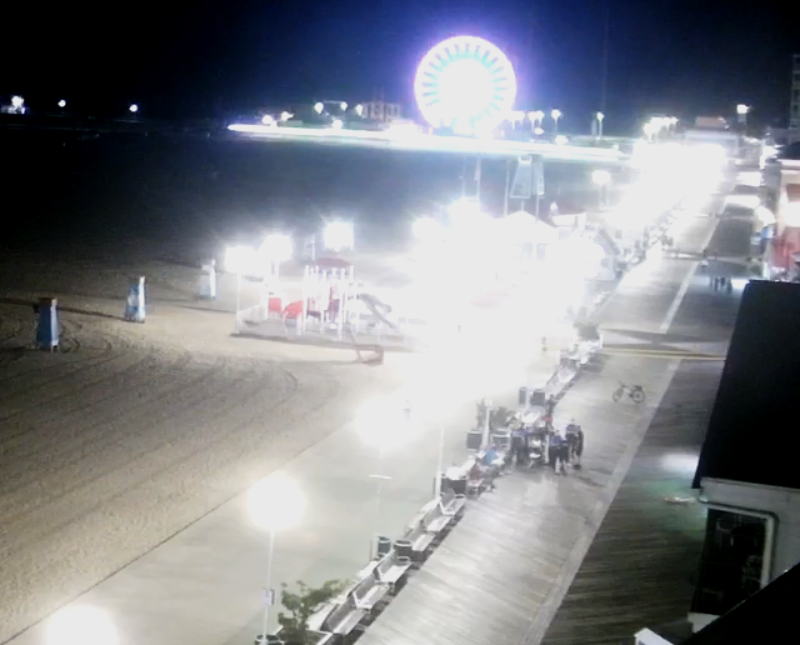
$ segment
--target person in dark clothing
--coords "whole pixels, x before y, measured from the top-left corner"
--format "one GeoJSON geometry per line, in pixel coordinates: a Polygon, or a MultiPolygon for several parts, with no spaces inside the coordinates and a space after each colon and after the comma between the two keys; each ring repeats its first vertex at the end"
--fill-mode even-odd
{"type": "Polygon", "coordinates": [[[515,452],[517,465],[522,466],[527,466],[529,459],[529,450],[528,435],[525,431],[523,426],[518,429],[519,434],[518,441],[515,452]]]}
{"type": "Polygon", "coordinates": [[[566,427],[566,437],[569,448],[569,462],[574,468],[579,469],[581,468],[580,461],[583,445],[583,432],[580,426],[573,421],[566,427]]]}
{"type": "Polygon", "coordinates": [[[550,437],[549,450],[549,459],[551,467],[559,474],[566,474],[566,464],[569,454],[569,447],[565,438],[559,433],[555,433],[550,437]]]}

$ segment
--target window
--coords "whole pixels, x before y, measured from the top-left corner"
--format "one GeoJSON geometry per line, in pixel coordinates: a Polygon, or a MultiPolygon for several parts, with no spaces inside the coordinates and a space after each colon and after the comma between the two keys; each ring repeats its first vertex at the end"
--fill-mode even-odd
{"type": "Polygon", "coordinates": [[[722,615],[760,589],[763,564],[766,551],[767,519],[720,509],[710,508],[707,515],[706,534],[695,595],[692,604],[692,612],[717,616],[722,615]]]}

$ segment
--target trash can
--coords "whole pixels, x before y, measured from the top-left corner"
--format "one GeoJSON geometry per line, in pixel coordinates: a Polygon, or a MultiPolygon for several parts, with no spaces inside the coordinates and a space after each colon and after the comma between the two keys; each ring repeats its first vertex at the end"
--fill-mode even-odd
{"type": "Polygon", "coordinates": [[[544,407],[546,403],[546,397],[545,390],[541,388],[537,388],[532,391],[531,395],[530,404],[533,406],[540,406],[544,407]]]}
{"type": "Polygon", "coordinates": [[[482,445],[483,437],[483,431],[479,430],[472,430],[467,433],[467,438],[466,445],[468,450],[476,451],[481,449],[482,445]]]}
{"type": "Polygon", "coordinates": [[[518,404],[522,406],[527,405],[528,401],[528,388],[523,386],[519,388],[518,395],[518,404]]]}
{"type": "Polygon", "coordinates": [[[390,552],[392,545],[392,540],[385,536],[377,536],[377,550],[376,548],[377,560],[383,557],[390,552]]]}
{"type": "Polygon", "coordinates": [[[410,559],[412,555],[412,545],[410,541],[401,539],[395,541],[394,545],[395,549],[399,557],[408,558],[410,559]]]}
{"type": "Polygon", "coordinates": [[[455,495],[465,495],[467,486],[467,479],[463,478],[453,479],[447,480],[448,487],[453,491],[455,495]]]}

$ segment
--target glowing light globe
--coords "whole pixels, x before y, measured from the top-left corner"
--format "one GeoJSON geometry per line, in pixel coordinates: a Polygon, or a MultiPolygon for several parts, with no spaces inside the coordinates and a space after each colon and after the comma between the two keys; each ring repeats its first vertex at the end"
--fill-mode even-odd
{"type": "Polygon", "coordinates": [[[438,44],[428,52],[419,65],[415,79],[415,96],[422,115],[434,127],[451,127],[458,132],[472,134],[492,129],[508,116],[512,109],[516,94],[516,80],[513,67],[508,58],[492,43],[477,37],[460,36],[448,39],[438,44]]]}

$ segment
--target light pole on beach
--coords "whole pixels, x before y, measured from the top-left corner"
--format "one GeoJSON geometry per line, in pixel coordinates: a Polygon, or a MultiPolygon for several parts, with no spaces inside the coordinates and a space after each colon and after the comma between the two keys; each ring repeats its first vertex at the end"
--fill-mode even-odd
{"type": "Polygon", "coordinates": [[[265,607],[263,619],[263,643],[268,643],[270,613],[272,607],[276,604],[275,595],[272,585],[272,572],[276,532],[296,525],[302,516],[305,504],[305,500],[299,491],[291,482],[280,479],[267,478],[254,485],[248,493],[248,507],[251,518],[258,527],[267,529],[269,534],[265,581],[265,607]]]}

